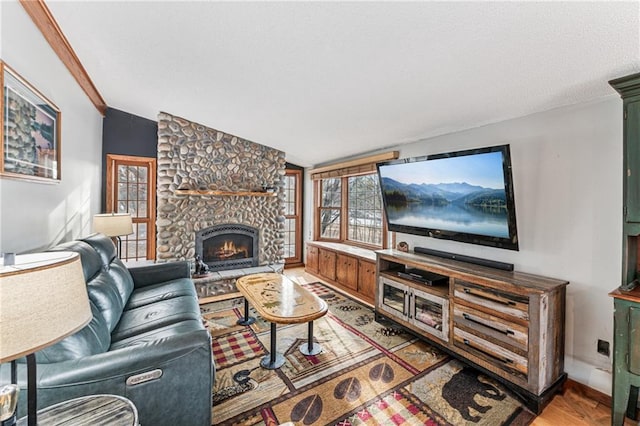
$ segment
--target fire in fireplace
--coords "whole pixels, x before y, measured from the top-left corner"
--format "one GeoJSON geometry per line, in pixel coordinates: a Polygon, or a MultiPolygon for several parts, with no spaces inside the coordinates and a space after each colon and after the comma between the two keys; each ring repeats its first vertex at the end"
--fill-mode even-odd
{"type": "Polygon", "coordinates": [[[246,267],[258,266],[259,259],[258,248],[258,229],[249,226],[238,224],[224,224],[210,227],[200,231],[196,232],[196,252],[209,267],[210,270],[215,271],[241,268],[246,267]]]}

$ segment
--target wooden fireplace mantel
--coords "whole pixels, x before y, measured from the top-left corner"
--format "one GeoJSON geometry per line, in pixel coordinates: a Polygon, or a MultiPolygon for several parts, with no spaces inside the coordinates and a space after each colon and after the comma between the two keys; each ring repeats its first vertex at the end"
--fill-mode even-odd
{"type": "Polygon", "coordinates": [[[265,197],[272,197],[278,194],[275,192],[247,191],[231,191],[209,190],[183,190],[179,189],[174,191],[175,195],[205,196],[242,196],[265,197]]]}

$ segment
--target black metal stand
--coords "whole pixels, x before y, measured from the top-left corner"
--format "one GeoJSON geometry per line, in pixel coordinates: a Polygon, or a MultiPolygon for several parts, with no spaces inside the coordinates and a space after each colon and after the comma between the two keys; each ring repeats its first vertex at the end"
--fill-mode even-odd
{"type": "Polygon", "coordinates": [[[279,368],[284,364],[285,360],[283,356],[277,353],[276,344],[276,323],[271,322],[270,333],[270,354],[262,358],[260,364],[263,368],[271,370],[279,368]]]}
{"type": "Polygon", "coordinates": [[[122,241],[120,236],[116,236],[118,243],[118,247],[117,254],[118,258],[122,258],[122,241]]]}
{"type": "Polygon", "coordinates": [[[307,344],[302,344],[299,348],[299,350],[303,355],[308,356],[317,355],[322,352],[322,347],[317,343],[313,343],[313,321],[308,321],[308,339],[307,344]]]}
{"type": "Polygon", "coordinates": [[[255,318],[250,316],[249,315],[249,304],[246,298],[245,297],[244,304],[244,317],[239,319],[238,318],[237,324],[240,325],[247,326],[252,324],[255,323],[255,318]]]}
{"type": "Polygon", "coordinates": [[[28,426],[37,426],[37,397],[36,374],[36,361],[35,354],[30,354],[26,356],[27,363],[28,385],[28,426]]]}

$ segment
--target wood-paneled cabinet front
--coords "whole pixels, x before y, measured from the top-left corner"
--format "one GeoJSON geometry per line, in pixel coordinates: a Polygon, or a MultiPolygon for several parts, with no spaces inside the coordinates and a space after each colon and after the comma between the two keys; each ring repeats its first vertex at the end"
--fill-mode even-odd
{"type": "Polygon", "coordinates": [[[368,303],[373,304],[375,299],[376,285],[376,262],[372,259],[376,256],[373,251],[344,245],[319,242],[307,243],[307,262],[305,270],[309,273],[318,277],[344,291],[368,303]],[[312,253],[317,253],[317,267],[314,267],[314,258],[312,253]]]}
{"type": "Polygon", "coordinates": [[[330,280],[336,280],[336,263],[337,257],[335,252],[319,248],[319,273],[324,277],[330,280]]]}
{"type": "Polygon", "coordinates": [[[353,290],[358,290],[358,260],[354,257],[343,254],[337,254],[336,273],[336,280],[341,284],[353,290]]]}
{"type": "Polygon", "coordinates": [[[307,245],[307,257],[305,266],[308,271],[315,273],[319,273],[319,249],[314,246],[307,245]]]}
{"type": "Polygon", "coordinates": [[[619,287],[609,294],[614,298],[614,345],[612,399],[612,425],[623,425],[625,416],[637,420],[637,403],[640,385],[640,320],[640,287],[638,283],[640,276],[640,72],[610,81],[611,86],[621,95],[623,105],[623,191],[622,266],[621,282],[619,287]]]}
{"type": "Polygon", "coordinates": [[[373,303],[375,298],[376,284],[376,267],[375,263],[362,260],[358,260],[358,293],[373,303]]]}

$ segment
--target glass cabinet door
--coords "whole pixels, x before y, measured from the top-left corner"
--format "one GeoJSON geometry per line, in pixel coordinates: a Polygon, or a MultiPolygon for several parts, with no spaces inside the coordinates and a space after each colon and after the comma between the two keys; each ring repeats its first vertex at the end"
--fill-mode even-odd
{"type": "Polygon", "coordinates": [[[422,329],[448,342],[448,300],[416,289],[414,288],[410,314],[413,323],[422,329]]]}
{"type": "Polygon", "coordinates": [[[380,294],[381,308],[390,313],[396,316],[405,317],[407,310],[406,302],[407,296],[406,286],[384,279],[381,280],[380,294]]]}

